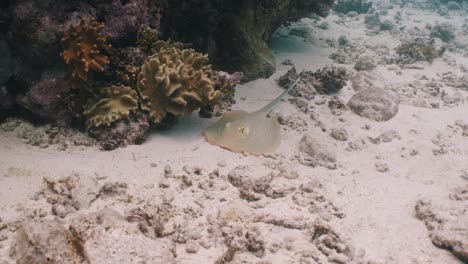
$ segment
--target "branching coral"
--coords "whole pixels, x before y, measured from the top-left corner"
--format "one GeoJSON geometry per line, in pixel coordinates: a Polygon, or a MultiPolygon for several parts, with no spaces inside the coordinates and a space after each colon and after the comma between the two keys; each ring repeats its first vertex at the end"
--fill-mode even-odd
{"type": "Polygon", "coordinates": [[[207,56],[196,52],[192,49],[182,49],[171,48],[164,49],[152,56],[144,63],[138,76],[138,89],[142,97],[142,101],[141,105],[142,109],[149,112],[150,120],[155,123],[159,123],[166,117],[167,113],[178,115],[191,112],[205,105],[214,103],[222,94],[222,92],[214,90],[213,83],[208,77],[211,71],[210,65],[207,65],[207,56]]]}
{"type": "Polygon", "coordinates": [[[138,106],[138,99],[137,92],[126,86],[111,86],[103,89],[100,98],[89,100],[85,108],[84,114],[87,118],[87,126],[90,127],[92,126],[97,127],[104,125],[108,126],[114,122],[123,118],[127,118],[131,111],[137,110],[138,106]]]}
{"type": "Polygon", "coordinates": [[[104,66],[109,64],[109,58],[101,53],[101,51],[110,49],[111,45],[106,43],[107,36],[98,32],[105,26],[101,23],[99,23],[92,19],[88,22],[82,18],[79,25],[71,26],[69,30],[65,32],[61,42],[64,51],[61,54],[66,63],[71,66],[72,74],[72,79],[86,81],[88,78],[89,69],[98,72],[104,71],[104,66]]]}

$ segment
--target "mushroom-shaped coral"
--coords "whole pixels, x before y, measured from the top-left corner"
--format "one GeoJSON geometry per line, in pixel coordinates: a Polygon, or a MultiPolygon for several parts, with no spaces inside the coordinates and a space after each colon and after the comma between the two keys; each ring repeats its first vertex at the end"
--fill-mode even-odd
{"type": "Polygon", "coordinates": [[[186,113],[190,113],[205,105],[215,103],[222,95],[222,91],[215,91],[212,81],[208,77],[211,71],[210,66],[206,64],[207,60],[207,56],[196,52],[192,49],[184,49],[171,48],[164,49],[152,56],[144,63],[138,76],[138,89],[142,97],[142,101],[141,105],[142,109],[149,112],[150,120],[155,123],[159,123],[166,117],[167,113],[175,115],[181,115],[186,113]]]}
{"type": "Polygon", "coordinates": [[[89,127],[93,126],[98,127],[102,125],[110,125],[114,122],[123,118],[127,118],[129,116],[130,112],[138,109],[138,99],[137,92],[126,86],[111,86],[103,89],[100,98],[89,100],[85,107],[84,114],[87,118],[87,126],[89,127]]]}
{"type": "Polygon", "coordinates": [[[72,79],[86,81],[88,78],[88,73],[90,69],[97,72],[101,72],[104,71],[104,66],[110,63],[107,56],[101,54],[101,50],[107,50],[112,46],[106,43],[107,36],[98,32],[104,27],[104,24],[96,22],[94,18],[87,22],[83,18],[79,25],[71,26],[69,30],[65,32],[61,42],[64,51],[61,54],[66,63],[71,66],[72,73],[72,79]]]}

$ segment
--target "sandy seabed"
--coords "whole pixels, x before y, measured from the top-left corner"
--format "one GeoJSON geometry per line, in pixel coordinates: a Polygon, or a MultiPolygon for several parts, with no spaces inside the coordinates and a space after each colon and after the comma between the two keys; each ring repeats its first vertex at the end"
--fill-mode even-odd
{"type": "Polygon", "coordinates": [[[203,129],[215,121],[186,115],[172,130],[153,133],[146,143],[109,152],[100,151],[95,147],[68,147],[65,151],[54,145],[44,148],[25,144],[17,130],[0,132],[0,263],[47,263],[47,257],[61,263],[372,263],[460,263],[468,260],[468,87],[459,77],[468,74],[467,35],[457,26],[456,43],[432,63],[418,62],[404,66],[386,63],[402,40],[411,39],[413,34],[428,36],[426,24],[440,21],[462,26],[466,13],[450,10],[450,15],[443,17],[431,11],[395,6],[384,17],[392,18],[400,11],[405,30],[377,31],[365,27],[364,15],[339,17],[335,14],[319,21],[307,18],[280,29],[273,38],[271,45],[278,63],[278,70],[272,77],[238,86],[234,109],[253,111],[266,104],[283,91],[275,81],[292,67],[280,63],[289,58],[298,70],[316,70],[328,65],[343,66],[355,75],[353,67],[360,57],[370,56],[377,67],[369,72],[369,78],[397,96],[400,102],[397,115],[387,121],[377,122],[357,115],[347,107],[337,112],[329,107],[330,100],[348,102],[363,79],[352,78],[336,96],[318,94],[305,105],[288,97],[276,109],[282,125],[283,142],[276,154],[256,156],[233,153],[207,143],[202,136],[203,129]],[[328,56],[341,48],[334,41],[344,34],[348,39],[347,64],[337,64],[328,56]],[[300,37],[287,34],[293,28],[312,30],[310,36],[300,37]],[[32,257],[43,258],[44,262],[31,262],[32,257]],[[310,149],[300,148],[306,140],[310,149]]]}

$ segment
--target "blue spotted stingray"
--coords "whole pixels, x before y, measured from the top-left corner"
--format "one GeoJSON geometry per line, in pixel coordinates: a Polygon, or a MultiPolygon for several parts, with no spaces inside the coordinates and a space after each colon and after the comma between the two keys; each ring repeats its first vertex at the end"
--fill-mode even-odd
{"type": "Polygon", "coordinates": [[[272,110],[290,90],[292,90],[302,78],[300,77],[292,84],[280,95],[271,102],[261,109],[252,113],[240,110],[236,110],[227,112],[213,125],[207,128],[204,132],[204,136],[209,143],[216,145],[234,152],[246,152],[257,155],[274,152],[278,148],[281,143],[281,131],[280,126],[276,118],[269,117],[268,115],[272,110]]]}

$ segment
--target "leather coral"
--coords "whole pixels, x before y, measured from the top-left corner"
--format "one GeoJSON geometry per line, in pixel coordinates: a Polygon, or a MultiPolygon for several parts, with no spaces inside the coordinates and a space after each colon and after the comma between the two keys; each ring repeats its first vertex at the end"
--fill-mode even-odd
{"type": "Polygon", "coordinates": [[[107,87],[102,90],[99,98],[89,100],[85,107],[84,114],[87,118],[87,126],[89,127],[93,126],[98,127],[102,125],[110,125],[114,122],[123,118],[127,118],[132,111],[136,111],[138,108],[138,99],[137,92],[129,87],[125,86],[114,86],[107,87]]]}
{"type": "Polygon", "coordinates": [[[148,58],[141,68],[138,78],[138,89],[142,97],[141,108],[149,113],[150,120],[155,123],[160,123],[166,116],[169,113],[173,115],[181,115],[186,113],[190,113],[205,105],[215,103],[222,95],[222,91],[215,91],[212,81],[208,77],[211,71],[210,65],[207,65],[207,56],[196,52],[192,49],[180,49],[172,47],[173,48],[162,49],[154,55],[148,58]]]}
{"type": "Polygon", "coordinates": [[[96,22],[93,18],[88,22],[83,18],[78,25],[72,26],[65,32],[61,42],[64,51],[61,54],[66,63],[71,66],[71,71],[72,79],[86,81],[88,78],[89,70],[100,72],[104,71],[105,65],[109,64],[109,58],[101,53],[101,51],[110,49],[111,45],[106,43],[107,36],[98,32],[104,27],[104,24],[96,22]]]}

